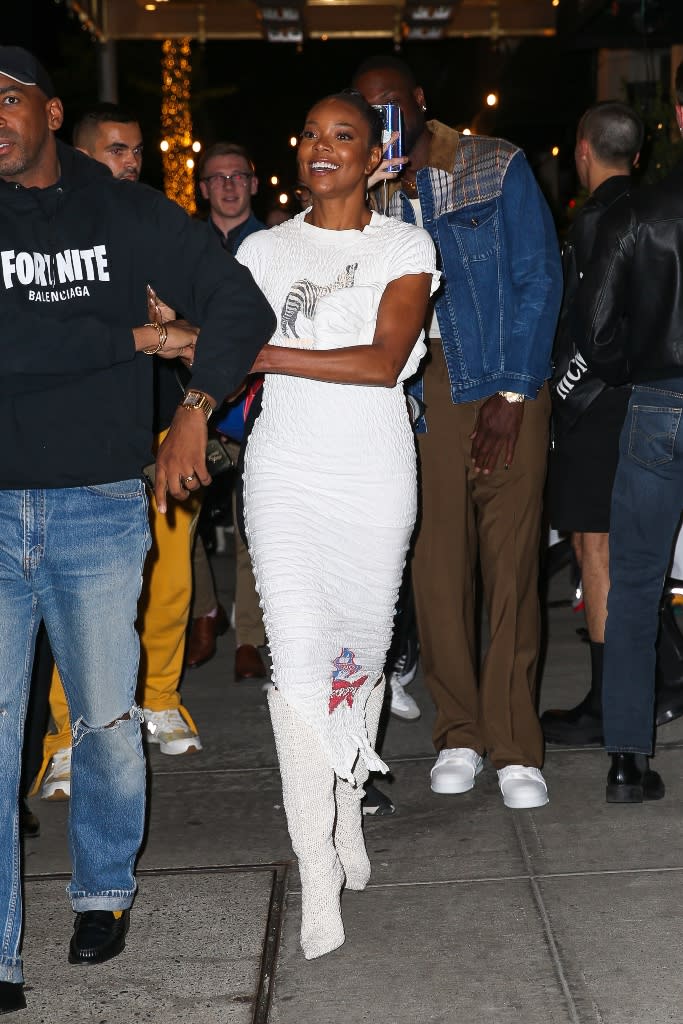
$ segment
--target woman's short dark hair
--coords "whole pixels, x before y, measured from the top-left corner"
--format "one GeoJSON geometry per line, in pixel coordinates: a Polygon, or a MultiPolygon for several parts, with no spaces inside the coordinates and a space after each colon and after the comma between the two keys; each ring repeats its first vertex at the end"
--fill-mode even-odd
{"type": "Polygon", "coordinates": [[[359,91],[354,89],[345,89],[339,92],[329,95],[316,103],[316,107],[319,103],[332,100],[344,102],[353,107],[360,113],[368,125],[370,146],[382,146],[384,123],[382,113],[369,103],[359,91]]]}

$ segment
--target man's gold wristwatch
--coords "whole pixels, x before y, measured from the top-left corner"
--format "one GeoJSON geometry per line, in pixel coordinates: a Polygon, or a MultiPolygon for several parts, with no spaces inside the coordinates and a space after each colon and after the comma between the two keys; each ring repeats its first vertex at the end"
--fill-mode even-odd
{"type": "Polygon", "coordinates": [[[182,404],[182,407],[188,410],[192,410],[197,409],[202,411],[208,421],[213,411],[210,401],[204,393],[194,390],[188,390],[185,394],[182,404]]]}
{"type": "Polygon", "coordinates": [[[520,403],[525,401],[525,395],[514,392],[508,391],[499,391],[498,394],[502,397],[509,403],[520,403]]]}

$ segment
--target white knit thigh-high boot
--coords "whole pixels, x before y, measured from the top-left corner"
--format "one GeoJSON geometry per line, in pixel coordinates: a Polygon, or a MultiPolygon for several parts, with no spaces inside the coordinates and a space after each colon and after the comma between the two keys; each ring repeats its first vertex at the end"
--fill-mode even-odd
{"type": "MultiPolygon", "coordinates": [[[[346,877],[346,888],[359,891],[365,888],[370,878],[371,868],[365,845],[362,826],[362,813],[361,802],[365,794],[363,787],[368,778],[369,772],[365,764],[359,759],[354,770],[357,785],[353,787],[343,779],[336,777],[335,795],[337,808],[334,836],[334,843],[346,877]]],[[[369,696],[366,706],[366,724],[371,745],[374,749],[383,704],[386,678],[382,677],[369,696]]]]}
{"type": "Polygon", "coordinates": [[[340,905],[340,896],[345,876],[333,842],[335,810],[334,789],[334,771],[327,762],[315,733],[294,711],[274,687],[267,692],[278,757],[283,791],[283,800],[292,846],[298,860],[302,891],[301,945],[306,959],[312,959],[331,952],[345,941],[340,905]]]}

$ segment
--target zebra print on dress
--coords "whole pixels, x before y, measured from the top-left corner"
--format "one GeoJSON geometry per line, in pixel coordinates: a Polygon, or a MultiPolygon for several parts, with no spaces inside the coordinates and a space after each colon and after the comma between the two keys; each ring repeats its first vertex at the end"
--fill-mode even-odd
{"type": "Polygon", "coordinates": [[[336,291],[345,288],[353,287],[356,271],[358,264],[354,263],[347,266],[338,276],[332,284],[326,285],[317,285],[307,279],[298,280],[292,286],[284,302],[280,321],[282,333],[286,337],[299,337],[296,328],[296,320],[301,312],[309,321],[313,318],[319,299],[336,291]]]}

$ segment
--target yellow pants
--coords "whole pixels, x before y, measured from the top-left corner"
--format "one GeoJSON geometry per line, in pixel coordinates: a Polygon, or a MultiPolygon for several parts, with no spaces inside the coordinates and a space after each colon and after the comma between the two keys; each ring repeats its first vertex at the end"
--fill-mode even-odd
{"type": "MultiPolygon", "coordinates": [[[[139,605],[138,624],[141,645],[139,699],[140,705],[152,711],[177,709],[191,727],[196,728],[187,710],[182,706],[178,688],[182,672],[187,628],[192,594],[192,547],[202,499],[195,495],[182,503],[171,501],[165,515],[159,515],[153,495],[149,500],[152,547],[145,563],[143,586],[139,605]]],[[[43,764],[30,792],[36,793],[54,752],[71,747],[71,734],[69,708],[56,664],[53,670],[49,702],[55,731],[46,734],[43,747],[43,764]]]]}

